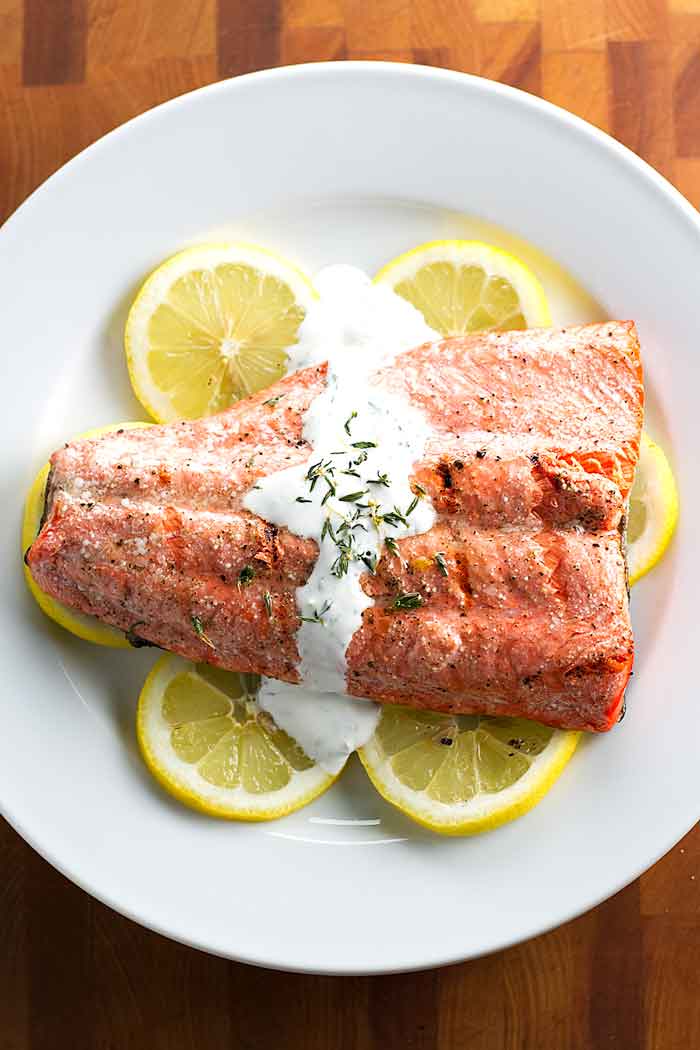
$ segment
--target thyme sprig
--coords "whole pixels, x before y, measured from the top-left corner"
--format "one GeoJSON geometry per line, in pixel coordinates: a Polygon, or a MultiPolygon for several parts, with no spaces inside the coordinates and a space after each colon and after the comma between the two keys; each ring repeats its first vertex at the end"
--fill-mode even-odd
{"type": "Polygon", "coordinates": [[[434,556],[434,560],[437,566],[438,570],[442,576],[447,577],[448,575],[448,569],[444,554],[441,552],[437,552],[434,556]]]}
{"type": "MultiPolygon", "coordinates": [[[[397,542],[386,530],[409,529],[411,516],[427,493],[419,483],[412,484],[412,498],[406,507],[382,504],[375,496],[384,488],[391,489],[391,481],[388,472],[378,469],[374,477],[364,477],[360,469],[368,460],[371,451],[380,447],[378,442],[368,438],[356,438],[352,430],[359,413],[352,411],[342,427],[350,440],[346,451],[337,450],[311,464],[304,475],[307,491],[295,499],[300,503],[311,503],[320,481],[324,487],[319,502],[325,512],[320,541],[330,540],[336,548],[336,555],[330,566],[330,573],[339,579],[348,574],[351,564],[361,562],[373,576],[377,572],[378,554],[366,547],[366,540],[361,543],[362,536],[373,529],[382,545],[392,554],[400,557],[397,542]],[[357,479],[365,486],[344,491],[343,478],[357,479]],[[348,456],[344,463],[337,457],[348,456]]],[[[416,605],[412,605],[413,598],[399,595],[399,599],[408,601],[408,605],[399,603],[396,608],[415,608],[424,601],[419,594],[416,605]]],[[[301,618],[310,622],[320,622],[324,612],[314,610],[313,615],[301,618]]]]}
{"type": "Polygon", "coordinates": [[[392,555],[400,556],[398,545],[396,541],[393,537],[387,536],[384,540],[385,545],[392,555]]]}
{"type": "Polygon", "coordinates": [[[191,618],[192,625],[196,635],[205,644],[212,649],[216,648],[214,644],[205,632],[201,618],[196,615],[192,615],[191,618]]]}
{"type": "Polygon", "coordinates": [[[423,596],[418,592],[400,593],[394,600],[391,607],[394,611],[409,610],[414,610],[421,607],[424,602],[423,596]]]}
{"type": "Polygon", "coordinates": [[[326,600],[320,610],[313,609],[311,615],[304,616],[300,616],[300,618],[303,622],[316,623],[323,625],[324,623],[323,617],[330,609],[333,603],[329,600],[326,600]]]}
{"type": "Polygon", "coordinates": [[[351,426],[352,422],[356,419],[358,415],[357,411],[353,410],[348,418],[344,424],[344,429],[347,435],[351,437],[351,426]]]}

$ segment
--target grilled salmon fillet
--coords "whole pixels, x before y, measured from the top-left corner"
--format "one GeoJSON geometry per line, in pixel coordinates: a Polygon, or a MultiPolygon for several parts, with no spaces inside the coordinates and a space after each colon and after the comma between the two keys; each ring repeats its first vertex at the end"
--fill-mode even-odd
{"type": "MultiPolygon", "coordinates": [[[[643,410],[643,388],[637,336],[632,322],[614,322],[570,328],[482,334],[427,344],[403,354],[371,379],[377,387],[400,393],[426,413],[434,431],[413,477],[427,490],[439,515],[432,531],[398,541],[399,555],[387,553],[362,584],[373,599],[347,649],[347,689],[352,695],[445,711],[522,716],[567,729],[607,730],[618,719],[633,658],[624,551],[625,509],[637,462],[643,410]],[[423,595],[422,607],[398,613],[391,608],[396,594],[409,591],[423,595]],[[443,552],[447,575],[433,561],[436,551],[443,552]]],[[[309,578],[317,555],[316,543],[275,527],[245,509],[242,499],[259,478],[308,460],[310,449],[302,434],[304,412],[325,386],[325,365],[301,370],[215,417],[137,430],[126,430],[68,444],[52,456],[44,523],[25,559],[38,585],[55,599],[125,631],[134,639],[230,669],[299,682],[295,590],[309,578]]]]}

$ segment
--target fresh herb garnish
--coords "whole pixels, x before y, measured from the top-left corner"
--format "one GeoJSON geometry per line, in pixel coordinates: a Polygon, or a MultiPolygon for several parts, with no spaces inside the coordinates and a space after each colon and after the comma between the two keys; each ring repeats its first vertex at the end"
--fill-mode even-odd
{"type": "Polygon", "coordinates": [[[344,424],[344,429],[348,436],[352,435],[350,427],[354,419],[356,419],[358,414],[354,409],[344,424]]]}
{"type": "Polygon", "coordinates": [[[367,494],[367,489],[358,491],[345,494],[339,497],[339,502],[356,502],[362,497],[367,494]]]}
{"type": "Polygon", "coordinates": [[[437,552],[434,556],[434,560],[437,566],[439,571],[442,576],[447,577],[448,575],[448,569],[444,554],[441,552],[437,552]]]}
{"type": "Polygon", "coordinates": [[[384,543],[388,550],[395,556],[399,556],[399,550],[398,545],[395,539],[391,537],[385,537],[384,543]]]}
{"type": "MultiPolygon", "coordinates": [[[[378,442],[368,439],[350,441],[351,452],[334,451],[309,465],[304,477],[308,487],[305,493],[296,497],[296,502],[304,504],[314,503],[312,496],[319,481],[325,482],[325,491],[318,501],[321,507],[327,507],[320,534],[321,541],[329,538],[337,549],[337,555],[330,568],[330,573],[340,579],[347,574],[352,563],[362,562],[372,574],[376,573],[378,553],[358,547],[358,534],[375,530],[377,546],[384,544],[389,552],[400,557],[398,546],[394,538],[384,536],[386,528],[409,528],[409,518],[427,491],[415,481],[412,486],[413,498],[405,512],[395,505],[388,507],[370,496],[371,487],[392,488],[388,472],[377,470],[376,477],[365,478],[359,468],[368,461],[369,450],[379,447],[378,442]],[[339,484],[343,477],[356,478],[367,487],[339,494],[339,484]],[[348,455],[344,467],[332,457],[348,455]]],[[[424,600],[418,595],[417,600],[408,595],[396,605],[397,609],[418,607],[424,600]]],[[[350,437],[353,422],[359,415],[353,410],[343,425],[345,433],[350,437]]],[[[316,623],[315,614],[306,618],[316,623]]]]}
{"type": "Polygon", "coordinates": [[[398,525],[402,525],[408,528],[408,522],[404,514],[400,511],[398,507],[394,507],[393,511],[388,512],[382,515],[381,518],[387,525],[394,527],[398,527],[398,525]]]}
{"type": "Polygon", "coordinates": [[[398,595],[394,600],[392,604],[392,608],[397,611],[404,610],[414,610],[420,607],[424,604],[424,600],[421,594],[417,592],[409,592],[398,595]]]}
{"type": "Polygon", "coordinates": [[[330,518],[327,517],[324,522],[321,533],[321,540],[323,541],[327,534],[333,542],[336,542],[335,538],[335,534],[333,528],[330,518]]]}
{"type": "Polygon", "coordinates": [[[340,552],[338,557],[330,568],[331,573],[338,578],[342,578],[348,571],[351,558],[353,553],[350,544],[338,545],[340,552]]]}
{"type": "Polygon", "coordinates": [[[416,508],[421,499],[426,495],[425,489],[417,483],[415,486],[415,493],[414,497],[406,511],[406,517],[410,516],[416,508]]]}
{"type": "Polygon", "coordinates": [[[305,477],[310,483],[310,490],[312,493],[319,479],[323,478],[326,480],[333,475],[335,468],[330,460],[326,461],[321,460],[314,464],[309,468],[305,477]]]}
{"type": "Polygon", "coordinates": [[[250,565],[246,565],[241,570],[239,574],[238,581],[239,586],[246,586],[250,584],[256,575],[254,568],[250,565]]]}
{"type": "Polygon", "coordinates": [[[204,630],[201,618],[196,615],[192,615],[191,620],[193,628],[198,638],[206,645],[213,649],[215,648],[214,643],[209,639],[204,630]]]}
{"type": "Polygon", "coordinates": [[[277,404],[285,395],[283,393],[279,395],[275,396],[264,401],[262,404],[266,406],[273,406],[277,404]]]}
{"type": "Polygon", "coordinates": [[[320,610],[314,609],[311,616],[301,616],[300,619],[304,622],[324,624],[323,617],[330,609],[332,605],[332,601],[326,600],[320,610]]]}

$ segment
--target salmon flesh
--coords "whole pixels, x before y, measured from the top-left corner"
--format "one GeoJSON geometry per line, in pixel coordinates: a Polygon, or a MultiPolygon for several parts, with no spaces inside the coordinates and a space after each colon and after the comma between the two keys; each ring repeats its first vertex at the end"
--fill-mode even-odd
{"type": "MultiPolygon", "coordinates": [[[[373,375],[372,384],[404,396],[425,413],[434,431],[412,479],[427,491],[439,516],[430,532],[398,540],[398,553],[387,551],[361,584],[373,600],[346,650],[348,694],[439,711],[520,716],[563,728],[606,731],[618,720],[633,659],[624,545],[627,500],[637,464],[643,409],[643,388],[638,339],[632,322],[613,322],[578,327],[486,333],[422,345],[373,375]],[[396,611],[397,594],[419,592],[421,607],[396,611]]],[[[214,417],[109,434],[65,445],[52,456],[43,525],[25,559],[38,585],[56,600],[126,632],[135,643],[151,643],[193,660],[298,683],[296,590],[309,579],[318,546],[245,510],[243,497],[260,478],[308,460],[311,450],[302,433],[304,413],[326,384],[324,365],[303,369],[214,417]]]]}

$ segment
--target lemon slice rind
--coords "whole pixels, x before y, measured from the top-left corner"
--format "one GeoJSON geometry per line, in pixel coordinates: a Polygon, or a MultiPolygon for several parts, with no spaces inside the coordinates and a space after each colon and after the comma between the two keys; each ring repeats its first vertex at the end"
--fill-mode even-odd
{"type": "Polygon", "coordinates": [[[553,730],[551,738],[539,755],[529,760],[529,768],[514,783],[500,791],[491,792],[481,791],[465,802],[445,803],[429,796],[426,789],[417,791],[406,785],[397,775],[392,766],[392,756],[386,755],[376,733],[364,747],[359,750],[359,757],[371,781],[383,798],[413,820],[432,831],[447,835],[460,836],[474,835],[492,830],[525,814],[541,800],[557,780],[576,749],[581,734],[575,731],[553,730]]]}
{"type": "MultiPolygon", "coordinates": [[[[149,367],[150,344],[149,327],[153,316],[157,309],[166,302],[169,292],[179,280],[199,271],[212,271],[221,266],[241,265],[263,277],[269,276],[288,286],[296,302],[305,312],[317,296],[311,281],[297,266],[265,248],[245,242],[223,242],[193,246],[173,255],[154,270],[142,285],[130,309],[125,331],[125,346],[128,370],[135,394],[148,413],[158,422],[164,423],[183,418],[174,405],[170,394],[156,384],[149,367]]],[[[193,357],[192,372],[193,383],[206,378],[206,372],[200,375],[200,369],[193,357]]],[[[212,414],[205,404],[198,416],[212,414]]]]}
{"type": "Polygon", "coordinates": [[[640,534],[632,540],[628,538],[627,555],[630,587],[657,564],[664,554],[670,542],[676,527],[679,511],[679,498],[674,476],[664,451],[643,432],[640,444],[640,456],[634,483],[630,496],[630,507],[633,514],[635,501],[641,502],[645,509],[644,526],[640,534]]]}
{"type": "MultiPolygon", "coordinates": [[[[375,282],[390,286],[394,290],[406,282],[413,285],[420,270],[435,264],[449,264],[455,268],[476,267],[483,270],[486,278],[499,278],[509,283],[517,296],[526,327],[546,327],[553,324],[545,292],[538,278],[526,265],[507,251],[476,240],[438,240],[423,244],[391,260],[374,277],[375,282]]],[[[451,327],[446,317],[455,306],[455,288],[446,291],[448,301],[442,304],[443,323],[439,327],[444,336],[467,334],[480,328],[451,327]]],[[[434,317],[442,314],[434,296],[427,306],[436,313],[425,319],[435,327],[434,317]]],[[[414,303],[420,309],[419,295],[414,303]]]]}
{"type": "Polygon", "coordinates": [[[165,790],[184,804],[208,815],[242,821],[266,821],[287,815],[307,805],[328,789],[340,774],[330,775],[315,764],[304,770],[292,770],[290,779],[286,786],[271,792],[251,793],[240,784],[234,787],[221,787],[204,779],[199,770],[207,755],[193,763],[184,762],[175,752],[171,743],[172,724],[163,717],[162,702],[168,685],[180,674],[197,674],[196,665],[174,654],[165,654],[155,664],[145,682],[139,698],[137,718],[137,736],[141,752],[149,771],[165,790]]]}

